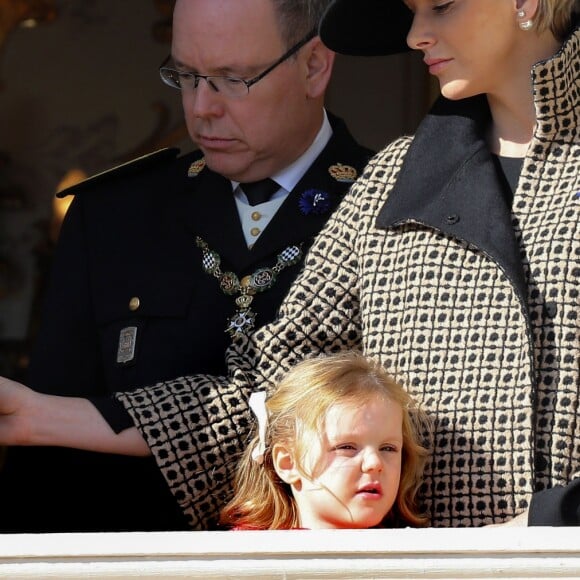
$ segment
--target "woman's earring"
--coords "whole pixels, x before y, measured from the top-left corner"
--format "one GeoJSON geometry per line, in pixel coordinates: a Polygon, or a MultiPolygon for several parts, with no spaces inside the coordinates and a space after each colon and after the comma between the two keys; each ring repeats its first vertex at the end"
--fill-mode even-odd
{"type": "MultiPolygon", "coordinates": [[[[534,24],[532,19],[527,19],[529,20],[524,20],[518,23],[521,30],[528,31],[532,29],[534,24]]],[[[520,9],[517,13],[517,15],[518,19],[522,19],[525,18],[525,11],[520,9]]]]}
{"type": "Polygon", "coordinates": [[[519,25],[520,29],[524,31],[528,31],[532,29],[534,24],[533,20],[527,20],[519,23],[519,25]]]}

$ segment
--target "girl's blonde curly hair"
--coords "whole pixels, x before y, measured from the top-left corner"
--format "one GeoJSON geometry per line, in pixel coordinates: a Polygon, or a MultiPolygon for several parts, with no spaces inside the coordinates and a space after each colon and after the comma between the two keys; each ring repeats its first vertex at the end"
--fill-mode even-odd
{"type": "Polygon", "coordinates": [[[257,429],[239,464],[234,483],[234,497],[221,512],[220,523],[229,527],[265,529],[289,529],[299,527],[300,521],[290,487],[279,478],[274,468],[271,451],[276,442],[293,446],[298,458],[303,457],[313,437],[323,433],[327,412],[333,405],[346,403],[359,407],[378,395],[401,406],[403,410],[403,440],[401,478],[395,504],[382,523],[382,528],[405,525],[418,526],[425,525],[426,517],[420,513],[417,504],[417,497],[428,452],[426,443],[431,437],[431,424],[427,417],[415,404],[403,387],[390,377],[381,365],[356,353],[344,353],[304,360],[293,368],[282,380],[266,403],[269,418],[263,462],[259,463],[252,459],[252,452],[259,442],[257,429]]]}

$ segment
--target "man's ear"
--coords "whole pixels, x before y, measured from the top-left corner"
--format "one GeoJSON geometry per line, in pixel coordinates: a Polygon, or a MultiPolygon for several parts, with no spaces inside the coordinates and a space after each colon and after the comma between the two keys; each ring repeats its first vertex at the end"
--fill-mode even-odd
{"type": "Polygon", "coordinates": [[[315,37],[307,46],[306,72],[307,92],[307,96],[311,98],[318,98],[323,97],[330,81],[336,54],[323,44],[319,37],[315,37]]]}
{"type": "Polygon", "coordinates": [[[281,480],[290,485],[295,485],[300,483],[301,479],[292,450],[286,444],[276,443],[272,449],[272,458],[274,469],[281,480]]]}

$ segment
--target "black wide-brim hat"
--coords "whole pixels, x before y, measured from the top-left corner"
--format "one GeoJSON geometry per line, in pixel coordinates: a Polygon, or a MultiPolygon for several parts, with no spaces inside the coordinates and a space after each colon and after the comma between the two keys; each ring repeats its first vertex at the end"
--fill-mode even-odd
{"type": "Polygon", "coordinates": [[[413,14],[402,0],[334,0],[327,8],[320,22],[319,34],[324,44],[333,51],[343,54],[361,56],[374,56],[394,54],[410,50],[406,42],[406,37],[412,24],[413,14]]]}

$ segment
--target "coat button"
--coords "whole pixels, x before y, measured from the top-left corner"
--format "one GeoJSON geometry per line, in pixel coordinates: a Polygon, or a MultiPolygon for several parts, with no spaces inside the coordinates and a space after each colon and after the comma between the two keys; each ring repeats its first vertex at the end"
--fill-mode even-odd
{"type": "Polygon", "coordinates": [[[130,311],[134,312],[138,310],[140,306],[140,299],[137,297],[132,297],[129,302],[129,307],[130,311]]]}
{"type": "Polygon", "coordinates": [[[453,225],[459,222],[460,220],[460,218],[458,214],[451,214],[447,216],[446,220],[447,224],[452,225],[453,225]]]}

